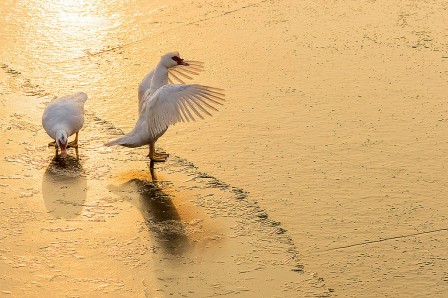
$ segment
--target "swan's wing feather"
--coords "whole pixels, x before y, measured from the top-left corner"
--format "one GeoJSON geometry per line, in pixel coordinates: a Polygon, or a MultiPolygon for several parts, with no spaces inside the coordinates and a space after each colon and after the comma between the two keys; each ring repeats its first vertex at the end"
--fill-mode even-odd
{"type": "Polygon", "coordinates": [[[170,78],[171,77],[178,82],[182,84],[185,84],[185,82],[176,75],[174,70],[169,70],[169,80],[170,78]]]}
{"type": "Polygon", "coordinates": [[[181,121],[195,121],[197,117],[203,119],[205,115],[211,116],[211,111],[217,111],[216,105],[222,105],[224,102],[224,94],[213,90],[213,88],[195,84],[194,85],[174,84],[163,86],[147,100],[146,109],[146,113],[149,131],[153,135],[158,135],[165,130],[171,125],[181,121]]]}
{"type": "Polygon", "coordinates": [[[83,92],[79,92],[77,93],[73,95],[72,94],[72,99],[77,102],[80,103],[84,104],[87,100],[88,97],[86,93],[83,92]]]}
{"type": "MultiPolygon", "coordinates": [[[[168,68],[168,83],[172,84],[176,83],[185,84],[184,78],[187,79],[193,79],[192,75],[199,75],[199,73],[203,71],[203,63],[198,61],[185,61],[189,65],[180,65],[168,68]]],[[[139,86],[138,92],[139,106],[139,113],[144,110],[144,98],[148,98],[145,96],[145,92],[151,88],[151,82],[155,72],[155,69],[154,69],[146,75],[142,81],[139,86]]]]}
{"type": "Polygon", "coordinates": [[[181,77],[188,79],[194,79],[189,74],[195,75],[199,75],[199,73],[203,71],[203,63],[198,61],[184,61],[189,64],[187,65],[180,65],[168,68],[168,75],[169,73],[168,79],[171,83],[176,82],[181,84],[185,84],[184,80],[181,77]]]}
{"type": "Polygon", "coordinates": [[[83,92],[79,92],[77,93],[60,97],[52,101],[50,104],[74,104],[72,103],[83,105],[87,100],[87,94],[83,92]]]}
{"type": "Polygon", "coordinates": [[[172,69],[171,72],[172,73],[178,74],[179,75],[187,79],[193,80],[192,79],[194,78],[186,74],[188,72],[184,70],[186,69],[180,70],[176,69],[172,69]]]}

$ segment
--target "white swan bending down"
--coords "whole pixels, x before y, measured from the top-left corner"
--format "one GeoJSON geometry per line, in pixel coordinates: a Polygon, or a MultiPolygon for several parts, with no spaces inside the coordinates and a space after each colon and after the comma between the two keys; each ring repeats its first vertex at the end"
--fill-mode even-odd
{"type": "Polygon", "coordinates": [[[144,97],[145,103],[144,107],[136,124],[132,131],[120,138],[119,138],[104,145],[108,146],[119,145],[132,148],[149,145],[149,156],[152,161],[165,161],[169,154],[161,153],[155,153],[155,142],[165,133],[169,126],[181,121],[195,121],[193,114],[202,119],[204,114],[211,116],[210,110],[217,111],[214,105],[222,105],[224,101],[224,95],[221,89],[199,85],[169,84],[160,88],[153,94],[148,97],[144,97]]]}
{"type": "Polygon", "coordinates": [[[65,150],[69,147],[78,147],[78,138],[79,130],[83,127],[84,121],[84,104],[87,99],[87,94],[80,92],[75,94],[62,97],[50,102],[44,111],[42,118],[42,124],[45,130],[50,137],[56,141],[49,143],[49,146],[56,146],[56,155],[58,148],[61,148],[61,153],[63,156],[67,156],[67,151],[65,150]],[[68,137],[76,133],[75,141],[68,143],[68,137]]]}
{"type": "Polygon", "coordinates": [[[144,96],[146,92],[152,94],[163,86],[174,81],[184,84],[184,82],[180,77],[188,79],[194,79],[188,74],[197,75],[203,70],[203,63],[198,61],[184,61],[184,59],[180,58],[179,52],[175,51],[176,52],[170,52],[162,56],[157,66],[146,75],[140,84],[138,90],[139,110],[139,114],[141,113],[143,104],[143,98],[150,98],[144,96]]]}

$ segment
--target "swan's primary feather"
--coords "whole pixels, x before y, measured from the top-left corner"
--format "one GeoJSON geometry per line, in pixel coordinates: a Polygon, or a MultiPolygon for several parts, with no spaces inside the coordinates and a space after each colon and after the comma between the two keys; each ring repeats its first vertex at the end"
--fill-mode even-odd
{"type": "Polygon", "coordinates": [[[216,105],[222,105],[224,102],[224,97],[223,90],[215,88],[199,85],[170,84],[160,88],[152,95],[147,91],[143,99],[145,103],[142,111],[133,130],[124,136],[105,144],[107,146],[119,145],[127,147],[138,147],[156,142],[159,137],[163,135],[169,126],[181,121],[195,121],[195,116],[203,119],[205,115],[212,116],[211,111],[217,111],[216,105]]]}
{"type": "Polygon", "coordinates": [[[216,105],[222,105],[224,102],[224,93],[218,92],[223,90],[195,84],[191,85],[177,84],[166,85],[158,89],[147,101],[145,111],[149,134],[155,136],[165,131],[169,126],[181,121],[195,121],[195,116],[203,119],[205,114],[211,116],[210,110],[216,111],[216,105]]]}
{"type": "MultiPolygon", "coordinates": [[[[198,61],[185,61],[186,65],[180,65],[172,66],[168,68],[168,76],[162,81],[166,80],[165,84],[172,84],[176,82],[183,84],[185,83],[184,79],[179,78],[182,77],[188,79],[194,79],[189,75],[199,75],[200,72],[203,71],[203,63],[198,61]]],[[[139,85],[138,92],[139,109],[139,113],[142,111],[144,102],[143,101],[145,92],[151,89],[151,85],[156,69],[154,68],[145,76],[139,85]]],[[[161,87],[160,85],[155,88],[161,87]]]]}

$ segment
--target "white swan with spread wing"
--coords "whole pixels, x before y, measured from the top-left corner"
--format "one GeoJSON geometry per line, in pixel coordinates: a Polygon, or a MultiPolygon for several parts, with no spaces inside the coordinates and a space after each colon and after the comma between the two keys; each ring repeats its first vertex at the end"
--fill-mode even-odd
{"type": "MultiPolygon", "coordinates": [[[[179,56],[177,52],[173,52],[163,56],[156,69],[147,75],[140,85],[139,90],[139,108],[140,114],[136,124],[132,131],[120,138],[105,144],[107,146],[119,145],[132,148],[149,145],[149,156],[152,161],[165,161],[169,154],[155,152],[155,142],[165,133],[169,126],[181,121],[195,121],[195,116],[203,119],[204,114],[211,116],[211,111],[217,111],[216,106],[224,104],[224,95],[221,89],[194,84],[190,85],[182,84],[168,84],[169,80],[168,74],[170,69],[185,62],[179,56]]],[[[198,65],[194,70],[199,70],[198,65]]]]}
{"type": "Polygon", "coordinates": [[[155,142],[165,133],[169,126],[181,121],[194,121],[196,116],[202,119],[205,114],[211,116],[210,110],[217,111],[215,105],[222,105],[224,101],[224,95],[220,89],[199,85],[169,84],[158,89],[154,94],[147,98],[143,109],[135,126],[131,132],[117,139],[106,144],[108,146],[119,145],[132,148],[149,145],[149,156],[152,161],[165,161],[168,156],[167,154],[159,154],[155,152],[155,142]]]}

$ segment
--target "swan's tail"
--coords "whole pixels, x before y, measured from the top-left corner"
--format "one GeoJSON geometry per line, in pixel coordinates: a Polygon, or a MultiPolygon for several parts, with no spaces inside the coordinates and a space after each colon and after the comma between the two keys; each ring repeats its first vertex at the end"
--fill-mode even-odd
{"type": "Polygon", "coordinates": [[[124,135],[124,136],[109,142],[104,144],[104,145],[108,147],[111,146],[120,145],[126,147],[138,147],[138,145],[134,142],[133,138],[128,135],[124,135]]]}
{"type": "Polygon", "coordinates": [[[117,139],[106,143],[103,145],[108,147],[111,146],[119,145],[120,139],[122,138],[117,139]]]}

